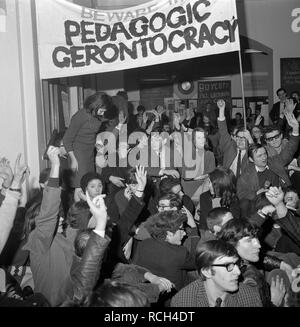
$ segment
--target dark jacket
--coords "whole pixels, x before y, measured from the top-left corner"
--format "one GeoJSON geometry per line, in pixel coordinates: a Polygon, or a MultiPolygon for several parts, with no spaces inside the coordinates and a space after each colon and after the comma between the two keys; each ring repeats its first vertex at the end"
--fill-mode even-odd
{"type": "Polygon", "coordinates": [[[36,226],[29,236],[28,242],[23,248],[30,251],[30,257],[31,267],[35,288],[35,292],[42,293],[53,307],[59,305],[64,301],[66,287],[70,272],[74,250],[73,242],[59,233],[57,233],[58,213],[59,211],[61,190],[58,185],[58,179],[50,178],[48,184],[44,190],[40,213],[36,219],[36,226]]]}
{"type": "MultiPolygon", "coordinates": [[[[172,299],[171,303],[171,307],[209,307],[209,303],[204,285],[204,282],[198,279],[187,286],[178,292],[172,299]]],[[[240,283],[238,291],[234,293],[230,293],[226,296],[224,306],[227,307],[262,307],[262,305],[258,291],[255,287],[253,287],[240,283]]]]}
{"type": "MultiPolygon", "coordinates": [[[[226,168],[230,168],[238,152],[236,142],[233,140],[228,132],[226,120],[222,121],[218,120],[219,134],[220,134],[219,147],[222,153],[223,157],[223,161],[222,165],[226,168]]],[[[243,158],[241,164],[241,172],[243,173],[246,169],[247,167],[249,162],[248,158],[247,153],[246,153],[243,158]]]]}
{"type": "Polygon", "coordinates": [[[70,280],[66,291],[70,299],[80,302],[86,298],[92,291],[96,284],[99,277],[102,263],[105,252],[109,244],[110,240],[102,237],[93,231],[90,236],[83,254],[82,258],[74,256],[71,268],[70,275],[70,280]]]}
{"type": "Polygon", "coordinates": [[[195,270],[195,252],[196,246],[199,240],[199,236],[191,237],[191,252],[189,252],[185,246],[171,244],[166,241],[153,239],[154,238],[146,239],[141,242],[137,248],[135,255],[133,259],[133,263],[147,269],[154,274],[168,279],[175,284],[175,288],[179,290],[184,286],[186,278],[186,270],[195,270]]]}
{"type": "Polygon", "coordinates": [[[276,222],[288,235],[299,247],[300,245],[300,217],[291,211],[289,209],[286,215],[286,216],[282,218],[278,218],[278,216],[275,216],[276,222]]]}
{"type": "MultiPolygon", "coordinates": [[[[202,193],[200,196],[200,215],[199,228],[204,230],[208,230],[207,223],[207,216],[211,209],[213,209],[212,205],[212,201],[213,199],[211,195],[210,191],[209,191],[202,193]]],[[[241,214],[241,212],[239,204],[239,200],[236,196],[235,198],[232,202],[229,208],[235,219],[236,218],[240,218],[241,214]]]]}
{"type": "MultiPolygon", "coordinates": [[[[237,193],[239,200],[243,199],[254,200],[256,197],[256,192],[260,189],[258,175],[254,164],[250,163],[247,168],[245,172],[241,175],[237,182],[237,193]]],[[[279,178],[279,186],[286,187],[292,184],[285,170],[283,165],[279,162],[271,159],[270,161],[268,158],[268,165],[270,170],[276,174],[279,178]]]]}

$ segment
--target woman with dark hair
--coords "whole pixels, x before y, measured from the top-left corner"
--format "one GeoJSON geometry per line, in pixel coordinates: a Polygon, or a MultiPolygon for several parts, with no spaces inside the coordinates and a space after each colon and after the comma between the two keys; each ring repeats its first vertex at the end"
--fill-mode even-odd
{"type": "Polygon", "coordinates": [[[261,126],[258,126],[256,125],[251,128],[251,135],[253,139],[254,143],[259,144],[263,144],[264,142],[263,136],[263,132],[261,126]]]}
{"type": "Polygon", "coordinates": [[[69,126],[63,138],[63,143],[65,148],[69,155],[71,162],[70,168],[75,173],[72,187],[73,186],[78,190],[80,187],[80,180],[83,175],[88,172],[95,171],[95,160],[94,149],[96,141],[96,137],[102,123],[105,121],[114,119],[118,114],[118,108],[114,105],[110,96],[102,92],[97,92],[87,98],[84,102],[84,108],[75,113],[72,118],[69,126]]]}
{"type": "Polygon", "coordinates": [[[199,228],[204,230],[208,230],[206,220],[210,210],[216,207],[220,207],[220,206],[229,208],[231,212],[235,218],[240,218],[240,210],[239,201],[236,195],[235,177],[232,171],[221,166],[219,166],[212,172],[208,176],[208,177],[204,183],[206,191],[200,195],[199,207],[197,212],[200,218],[199,224],[199,228]]]}
{"type": "Polygon", "coordinates": [[[182,186],[185,194],[186,194],[195,202],[197,202],[201,193],[203,192],[203,181],[208,173],[212,172],[215,168],[215,158],[210,146],[204,130],[201,127],[193,129],[192,134],[188,133],[184,133],[184,145],[189,144],[188,142],[192,141],[192,147],[184,146],[183,157],[182,180],[182,186]],[[191,167],[187,167],[187,164],[193,162],[195,164],[191,167]]]}

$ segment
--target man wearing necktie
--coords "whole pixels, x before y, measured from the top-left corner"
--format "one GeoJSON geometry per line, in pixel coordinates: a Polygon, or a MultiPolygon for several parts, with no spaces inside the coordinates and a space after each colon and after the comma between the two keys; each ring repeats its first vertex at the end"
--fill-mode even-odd
{"type": "Polygon", "coordinates": [[[239,257],[236,249],[230,244],[221,240],[211,240],[204,243],[197,247],[196,256],[196,266],[200,276],[199,279],[189,284],[178,292],[171,300],[171,307],[261,307],[262,305],[258,290],[257,288],[239,282],[239,275],[241,274],[239,257]]]}
{"type": "Polygon", "coordinates": [[[217,105],[219,109],[218,125],[219,129],[220,137],[220,148],[223,156],[223,160],[222,165],[226,168],[230,168],[238,179],[241,174],[245,171],[248,165],[248,160],[247,151],[249,144],[253,144],[253,140],[248,130],[245,130],[243,126],[237,129],[235,129],[232,137],[228,132],[227,125],[225,117],[225,100],[218,100],[217,105]]]}

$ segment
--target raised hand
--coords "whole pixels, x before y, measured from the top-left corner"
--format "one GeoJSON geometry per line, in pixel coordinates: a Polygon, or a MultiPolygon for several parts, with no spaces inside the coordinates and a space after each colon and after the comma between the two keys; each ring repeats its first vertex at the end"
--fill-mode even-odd
{"type": "Polygon", "coordinates": [[[280,186],[280,188],[276,187],[270,187],[265,194],[267,199],[268,199],[270,203],[276,207],[278,204],[283,203],[284,196],[284,192],[282,190],[280,186]]]}
{"type": "Polygon", "coordinates": [[[147,181],[147,171],[145,171],[145,167],[140,165],[141,166],[136,166],[136,171],[135,175],[137,182],[138,185],[137,188],[138,191],[144,191],[147,181]]]}
{"type": "Polygon", "coordinates": [[[163,174],[166,175],[172,176],[174,178],[180,178],[180,174],[177,170],[173,169],[165,169],[164,171],[163,169],[163,174]]]}
{"type": "Polygon", "coordinates": [[[125,187],[125,186],[124,182],[123,184],[124,178],[119,177],[115,176],[110,176],[109,179],[109,181],[115,185],[116,186],[122,188],[120,187],[125,187]]]}
{"type": "Polygon", "coordinates": [[[219,110],[223,110],[224,112],[226,104],[224,100],[223,99],[219,99],[217,102],[217,107],[218,105],[219,110]]]}
{"type": "Polygon", "coordinates": [[[146,124],[148,119],[147,112],[146,111],[144,112],[142,118],[143,116],[143,123],[146,124]]]}
{"type": "Polygon", "coordinates": [[[276,277],[277,278],[272,278],[270,290],[271,292],[271,301],[274,305],[279,306],[281,305],[287,290],[286,290],[283,278],[279,278],[278,274],[276,277]]]}
{"type": "Polygon", "coordinates": [[[293,131],[294,132],[298,133],[299,125],[299,123],[292,112],[286,111],[285,110],[284,114],[290,127],[292,127],[293,131]]]}
{"type": "Polygon", "coordinates": [[[0,175],[1,175],[3,180],[3,184],[2,184],[5,188],[9,188],[13,179],[13,172],[9,161],[4,156],[0,161],[0,175]]]}
{"type": "Polygon", "coordinates": [[[293,113],[294,110],[296,106],[296,103],[294,103],[293,99],[286,99],[285,104],[285,110],[289,113],[293,113]]]}
{"type": "Polygon", "coordinates": [[[147,272],[144,274],[144,278],[150,282],[150,283],[155,284],[159,287],[160,292],[170,292],[171,290],[174,285],[172,282],[165,278],[161,277],[160,277],[149,272],[147,272]]]}
{"type": "Polygon", "coordinates": [[[224,100],[223,99],[219,99],[217,102],[217,105],[219,109],[219,118],[220,118],[224,119],[225,117],[225,108],[226,104],[224,100]]]}
{"type": "Polygon", "coordinates": [[[105,231],[108,218],[107,212],[107,208],[104,201],[105,194],[103,194],[96,196],[92,201],[87,191],[86,192],[85,196],[91,212],[96,220],[96,225],[95,229],[99,231],[105,231]]]}
{"type": "Polygon", "coordinates": [[[126,118],[124,111],[122,109],[119,113],[118,120],[119,118],[119,124],[125,124],[127,116],[126,118]]]}
{"type": "Polygon", "coordinates": [[[189,210],[184,206],[183,206],[181,211],[186,214],[187,218],[187,224],[192,228],[196,227],[196,224],[193,216],[189,210]]]}
{"type": "Polygon", "coordinates": [[[261,123],[262,119],[263,118],[261,114],[259,114],[256,119],[255,122],[255,124],[253,125],[257,126],[261,123]]]}
{"type": "Polygon", "coordinates": [[[25,179],[26,174],[29,175],[29,167],[25,164],[20,164],[21,154],[18,154],[17,158],[15,162],[14,171],[14,175],[12,184],[12,188],[20,188],[23,183],[25,179]]]}

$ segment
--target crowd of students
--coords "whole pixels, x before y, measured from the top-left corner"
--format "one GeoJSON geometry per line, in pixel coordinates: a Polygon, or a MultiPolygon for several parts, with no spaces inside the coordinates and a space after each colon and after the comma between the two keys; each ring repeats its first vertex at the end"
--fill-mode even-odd
{"type": "Polygon", "coordinates": [[[175,112],[169,116],[162,105],[149,112],[140,104],[135,115],[125,91],[113,97],[99,91],[87,98],[82,109],[73,116],[67,131],[56,140],[51,139],[46,152],[49,167],[40,173],[40,188],[28,199],[24,184],[30,170],[18,154],[14,168],[4,156],[0,161],[0,306],[142,307],[205,307],[209,306],[258,307],[299,306],[300,242],[299,169],[298,165],[299,135],[299,97],[295,91],[289,98],[284,89],[278,89],[279,105],[275,104],[269,115],[275,124],[266,127],[259,107],[253,112],[247,110],[246,127],[240,115],[231,120],[226,117],[226,104],[222,99],[198,112],[187,109],[184,118],[175,112]]]}

